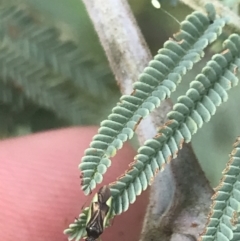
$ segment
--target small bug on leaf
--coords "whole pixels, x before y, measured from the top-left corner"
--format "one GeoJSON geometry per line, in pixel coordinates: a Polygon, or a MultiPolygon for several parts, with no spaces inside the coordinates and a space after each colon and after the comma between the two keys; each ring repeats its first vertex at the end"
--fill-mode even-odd
{"type": "Polygon", "coordinates": [[[87,236],[86,241],[94,241],[103,233],[103,229],[107,226],[109,225],[109,220],[113,214],[112,203],[112,198],[110,190],[108,186],[104,186],[99,189],[98,193],[94,196],[89,212],[87,220],[87,227],[86,225],[87,236]]]}

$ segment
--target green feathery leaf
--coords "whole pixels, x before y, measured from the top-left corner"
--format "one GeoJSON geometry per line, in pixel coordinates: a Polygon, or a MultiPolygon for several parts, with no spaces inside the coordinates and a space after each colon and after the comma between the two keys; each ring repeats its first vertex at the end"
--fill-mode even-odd
{"type": "MultiPolygon", "coordinates": [[[[47,109],[53,110],[61,118],[69,120],[74,124],[79,124],[84,122],[86,117],[92,113],[84,113],[85,108],[91,104],[79,95],[80,91],[73,85],[59,75],[54,73],[48,68],[41,64],[24,58],[19,52],[17,47],[5,38],[0,44],[0,76],[4,83],[11,83],[24,91],[26,97],[33,101],[34,103],[38,103],[47,109]]],[[[94,115],[99,112],[96,107],[94,115]]],[[[83,97],[86,93],[82,93],[83,97]]]]}
{"type": "Polygon", "coordinates": [[[240,212],[240,138],[239,136],[234,144],[234,148],[231,153],[230,158],[224,171],[223,172],[223,176],[218,187],[215,189],[215,193],[212,198],[213,202],[210,212],[208,221],[205,229],[200,239],[202,241],[216,241],[214,240],[223,241],[240,241],[240,220],[239,216],[240,212]]]}
{"type": "MultiPolygon", "coordinates": [[[[128,209],[130,204],[135,202],[137,196],[150,185],[158,172],[163,171],[165,164],[176,157],[178,152],[182,147],[183,142],[190,142],[191,138],[204,123],[210,121],[211,116],[215,114],[217,107],[228,99],[227,91],[238,84],[237,72],[240,65],[240,36],[236,34],[232,34],[224,43],[224,51],[220,54],[214,55],[191,84],[189,89],[185,95],[178,98],[178,102],[174,105],[173,110],[168,115],[169,119],[154,138],[145,142],[143,146],[139,148],[138,154],[128,170],[114,182],[109,185],[111,192],[114,211],[116,215],[120,214],[128,209]]],[[[169,97],[184,73],[191,68],[192,64],[199,60],[203,50],[206,45],[216,39],[225,23],[223,19],[216,19],[210,26],[203,28],[197,39],[194,41],[192,35],[197,33],[195,27],[200,21],[196,22],[188,33],[185,28],[190,23],[182,24],[184,27],[176,37],[179,42],[169,41],[144,71],[138,82],[134,85],[134,91],[132,95],[121,97],[122,102],[113,111],[108,120],[104,121],[101,128],[91,144],[91,148],[87,149],[80,165],[82,171],[84,184],[83,189],[87,193],[102,181],[103,175],[111,164],[109,157],[113,156],[117,150],[121,148],[123,142],[130,138],[139,120],[159,105],[164,98],[169,97]]],[[[195,16],[205,17],[195,12],[187,20],[195,16]]],[[[210,12],[211,17],[205,19],[207,23],[215,15],[210,12]]],[[[85,228],[86,224],[81,226],[81,231],[85,228]]],[[[71,235],[77,235],[72,229],[71,235]]]]}
{"type": "Polygon", "coordinates": [[[111,89],[111,85],[105,81],[107,75],[109,75],[109,69],[104,66],[106,68],[102,68],[100,63],[97,67],[93,62],[92,57],[88,56],[71,40],[64,40],[63,34],[54,26],[50,26],[43,21],[39,21],[40,17],[33,16],[28,8],[24,4],[18,5],[14,4],[6,7],[0,10],[0,39],[6,38],[13,43],[24,58],[30,59],[48,67],[52,68],[53,72],[60,74],[66,79],[71,80],[77,87],[83,91],[87,91],[92,98],[103,98],[107,101],[108,93],[111,89]]]}
{"type": "Polygon", "coordinates": [[[69,225],[69,228],[68,228],[64,230],[64,234],[68,235],[68,239],[69,241],[73,240],[78,241],[87,234],[86,231],[86,226],[89,209],[88,207],[84,209],[81,214],[80,214],[78,219],[75,219],[74,223],[69,225]]]}
{"type": "Polygon", "coordinates": [[[119,214],[127,210],[130,204],[135,202],[137,196],[141,194],[152,182],[157,173],[163,170],[166,163],[177,156],[178,151],[182,148],[183,142],[190,142],[192,135],[196,133],[198,129],[202,127],[203,123],[210,121],[211,116],[215,114],[217,106],[228,100],[228,95],[226,91],[230,89],[238,84],[238,79],[235,75],[237,74],[237,70],[240,66],[240,36],[236,34],[232,34],[224,43],[225,49],[221,54],[214,55],[210,61],[206,65],[202,71],[190,85],[190,88],[184,96],[179,97],[178,101],[174,106],[172,111],[167,115],[169,119],[154,138],[146,141],[144,145],[138,149],[138,153],[134,162],[130,165],[130,169],[120,178],[110,185],[111,192],[115,206],[115,213],[119,214]]]}
{"type": "Polygon", "coordinates": [[[27,121],[27,125],[33,126],[33,131],[44,126],[44,123],[36,124],[36,117],[41,110],[45,112],[55,122],[61,126],[70,125],[76,125],[95,124],[100,121],[105,114],[106,110],[112,107],[112,100],[116,101],[116,96],[119,92],[110,70],[105,63],[96,64],[99,60],[93,55],[86,52],[71,31],[70,27],[58,23],[57,26],[44,17],[37,11],[22,1],[3,0],[0,5],[0,70],[1,68],[0,78],[6,91],[0,100],[14,109],[22,108],[21,112],[14,112],[15,116],[20,119],[29,108],[36,111],[27,121]],[[10,92],[16,93],[19,98],[19,103],[13,99],[10,92]]]}
{"type": "Polygon", "coordinates": [[[185,19],[181,24],[181,29],[179,33],[174,36],[176,40],[169,40],[164,44],[164,48],[160,49],[158,53],[140,76],[138,81],[134,83],[134,92],[130,95],[123,95],[118,104],[112,111],[107,120],[103,121],[97,135],[93,137],[93,141],[90,144],[90,148],[87,149],[79,167],[83,175],[82,184],[82,188],[87,195],[96,187],[96,184],[102,182],[103,175],[111,164],[110,158],[116,154],[117,150],[121,148],[124,142],[133,137],[134,132],[140,121],[156,108],[159,106],[162,101],[170,97],[171,92],[175,91],[177,86],[181,81],[182,77],[188,70],[192,69],[194,63],[198,62],[204,54],[203,50],[221,34],[225,21],[223,18],[212,21],[212,18],[215,14],[211,12],[211,19],[199,12],[194,12],[185,19]]]}
{"type": "Polygon", "coordinates": [[[16,111],[20,111],[25,108],[24,107],[27,101],[20,88],[17,88],[17,85],[15,88],[4,83],[0,80],[0,104],[5,104],[9,106],[8,108],[13,109],[16,111]]]}

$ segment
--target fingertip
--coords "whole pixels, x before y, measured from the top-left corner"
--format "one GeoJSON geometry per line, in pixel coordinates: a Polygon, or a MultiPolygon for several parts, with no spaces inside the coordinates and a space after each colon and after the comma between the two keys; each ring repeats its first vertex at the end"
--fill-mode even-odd
{"type": "MultiPolygon", "coordinates": [[[[80,189],[80,183],[78,165],[85,149],[88,147],[93,135],[97,133],[97,127],[77,127],[47,132],[24,137],[11,139],[0,142],[0,174],[1,178],[0,187],[0,204],[2,212],[0,216],[0,230],[6,230],[0,234],[1,240],[9,240],[20,239],[26,241],[34,239],[35,241],[50,240],[67,240],[67,236],[62,233],[81,211],[81,208],[87,199],[80,189]],[[13,228],[18,232],[12,232],[13,228]]],[[[107,229],[103,235],[108,240],[136,240],[140,231],[147,201],[147,191],[145,194],[141,195],[135,204],[130,206],[129,211],[120,216],[116,217],[113,227],[107,229]],[[130,228],[134,221],[134,228],[130,228]]],[[[135,152],[127,143],[122,150],[120,150],[117,156],[113,158],[112,165],[104,178],[103,185],[115,180],[128,166],[133,159],[135,152]]]]}

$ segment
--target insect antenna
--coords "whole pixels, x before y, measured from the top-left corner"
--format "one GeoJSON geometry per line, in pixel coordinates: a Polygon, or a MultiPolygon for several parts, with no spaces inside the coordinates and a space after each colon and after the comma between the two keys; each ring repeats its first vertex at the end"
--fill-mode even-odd
{"type": "Polygon", "coordinates": [[[180,21],[175,17],[171,14],[162,8],[160,2],[157,0],[152,0],[151,2],[154,7],[161,10],[162,11],[169,16],[176,22],[180,25],[180,21]]]}
{"type": "Polygon", "coordinates": [[[92,197],[90,196],[88,196],[86,200],[82,206],[81,209],[82,211],[86,205],[86,203],[88,203],[90,198],[92,197]]]}

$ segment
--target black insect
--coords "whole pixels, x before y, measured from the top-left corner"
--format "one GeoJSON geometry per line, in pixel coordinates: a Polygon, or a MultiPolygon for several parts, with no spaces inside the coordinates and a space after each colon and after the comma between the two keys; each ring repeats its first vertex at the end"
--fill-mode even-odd
{"type": "Polygon", "coordinates": [[[110,190],[108,186],[104,186],[99,189],[98,193],[94,196],[89,212],[87,226],[86,225],[87,236],[86,241],[95,241],[103,232],[104,227],[105,227],[110,215],[111,215],[111,208],[112,210],[111,204],[112,198],[110,190]]]}

